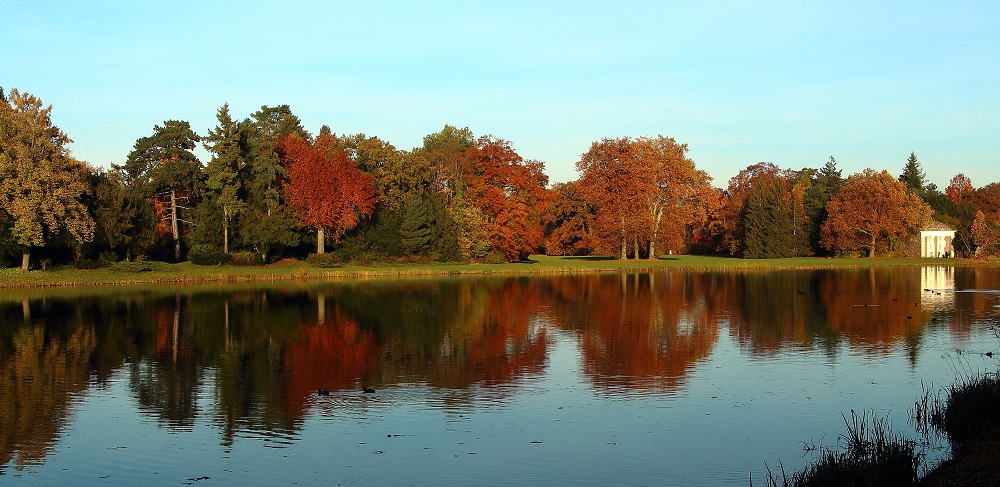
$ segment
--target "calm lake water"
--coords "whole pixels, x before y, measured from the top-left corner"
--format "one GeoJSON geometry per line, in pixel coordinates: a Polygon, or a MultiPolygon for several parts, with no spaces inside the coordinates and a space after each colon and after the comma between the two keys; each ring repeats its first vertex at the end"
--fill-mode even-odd
{"type": "MultiPolygon", "coordinates": [[[[916,437],[908,411],[925,387],[942,387],[971,372],[996,370],[998,340],[992,328],[1000,302],[1000,272],[995,269],[915,267],[847,270],[747,272],[663,272],[549,277],[460,278],[338,283],[295,282],[265,285],[0,291],[0,483],[43,485],[358,485],[748,485],[751,474],[761,486],[765,464],[792,472],[814,458],[803,445],[835,445],[853,408],[889,418],[896,431],[916,437]]],[[[931,460],[948,452],[931,447],[931,460]]]]}

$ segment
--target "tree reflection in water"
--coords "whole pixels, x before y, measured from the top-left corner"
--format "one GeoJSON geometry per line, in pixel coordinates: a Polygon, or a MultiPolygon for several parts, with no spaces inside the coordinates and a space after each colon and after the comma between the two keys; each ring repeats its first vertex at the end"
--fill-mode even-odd
{"type": "MultiPolygon", "coordinates": [[[[831,355],[842,345],[877,354],[903,345],[915,361],[928,325],[939,322],[960,337],[993,314],[1000,300],[998,272],[986,269],[955,269],[944,274],[953,288],[924,292],[926,277],[920,268],[896,268],[760,272],[664,272],[550,277],[474,278],[223,286],[114,290],[24,291],[0,298],[0,469],[18,469],[43,462],[72,412],[72,398],[93,387],[104,387],[117,371],[127,370],[131,394],[142,412],[164,428],[187,432],[199,417],[209,418],[220,430],[219,442],[228,449],[243,431],[295,437],[312,409],[328,407],[314,395],[318,389],[361,395],[363,385],[385,390],[418,386],[431,391],[432,407],[458,411],[504,401],[517,394],[527,378],[545,374],[556,332],[576,337],[581,372],[599,394],[670,394],[685,386],[692,371],[712,354],[726,334],[746,355],[768,357],[787,349],[815,349],[831,355]]],[[[359,400],[345,407],[369,407],[359,400]]]]}

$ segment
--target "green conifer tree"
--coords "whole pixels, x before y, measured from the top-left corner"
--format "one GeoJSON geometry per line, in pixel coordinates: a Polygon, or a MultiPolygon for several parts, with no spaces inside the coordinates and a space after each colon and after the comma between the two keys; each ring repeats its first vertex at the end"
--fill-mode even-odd
{"type": "Polygon", "coordinates": [[[922,169],[920,164],[914,152],[911,152],[903,169],[902,174],[898,177],[899,181],[904,182],[909,190],[913,191],[920,195],[925,188],[926,178],[925,173],[922,169]]]}

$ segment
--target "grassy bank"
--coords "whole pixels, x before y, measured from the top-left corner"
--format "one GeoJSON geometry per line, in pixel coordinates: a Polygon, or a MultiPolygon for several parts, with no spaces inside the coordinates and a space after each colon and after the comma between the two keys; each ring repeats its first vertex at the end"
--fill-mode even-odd
{"type": "Polygon", "coordinates": [[[124,285],[162,283],[233,282],[270,281],[305,279],[343,279],[381,277],[450,275],[518,275],[633,271],[666,268],[703,270],[812,269],[821,268],[896,265],[974,265],[971,261],[956,259],[878,259],[810,258],[766,259],[755,260],[719,257],[678,255],[652,260],[617,260],[611,257],[567,257],[533,256],[527,262],[500,264],[441,264],[437,263],[349,265],[335,268],[313,266],[303,261],[286,260],[262,267],[218,266],[197,266],[190,263],[170,264],[157,262],[137,263],[120,263],[110,268],[88,270],[68,268],[22,272],[18,269],[0,269],[0,288],[107,285],[124,285]]]}

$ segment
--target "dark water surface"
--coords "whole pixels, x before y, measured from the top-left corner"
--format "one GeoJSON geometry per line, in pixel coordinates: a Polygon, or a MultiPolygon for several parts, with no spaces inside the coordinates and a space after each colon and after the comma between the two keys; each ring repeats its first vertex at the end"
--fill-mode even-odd
{"type": "MultiPolygon", "coordinates": [[[[0,291],[0,483],[50,485],[371,485],[747,485],[751,474],[760,482],[765,463],[794,471],[812,459],[803,444],[836,444],[850,410],[873,410],[904,434],[916,436],[906,417],[924,387],[943,386],[970,372],[996,369],[997,338],[991,329],[1000,305],[1000,272],[995,269],[894,267],[878,269],[757,272],[664,272],[550,277],[472,278],[263,285],[0,291]]],[[[931,449],[931,460],[947,452],[931,449]]]]}

